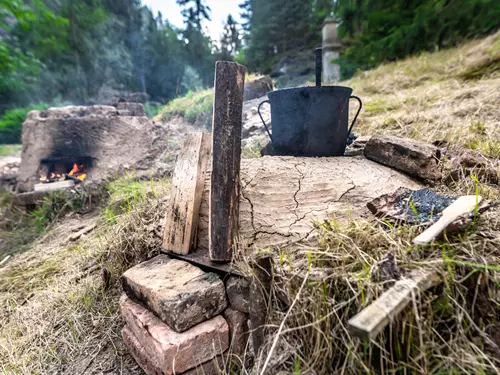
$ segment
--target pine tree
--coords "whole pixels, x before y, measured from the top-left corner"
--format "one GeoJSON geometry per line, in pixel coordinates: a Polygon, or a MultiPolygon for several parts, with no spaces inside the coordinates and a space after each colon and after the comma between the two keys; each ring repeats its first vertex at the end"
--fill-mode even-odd
{"type": "Polygon", "coordinates": [[[231,61],[240,49],[241,47],[241,40],[240,33],[238,29],[238,24],[231,15],[228,15],[227,20],[222,33],[220,41],[220,51],[218,59],[227,61],[231,61]]]}
{"type": "Polygon", "coordinates": [[[197,30],[201,31],[202,27],[201,25],[203,20],[211,20],[210,16],[211,10],[209,6],[205,5],[203,0],[177,0],[177,4],[185,8],[182,12],[185,19],[185,23],[189,24],[190,23],[196,26],[197,30]],[[187,6],[191,5],[191,7],[187,6]]]}
{"type": "Polygon", "coordinates": [[[186,41],[185,50],[186,58],[189,65],[194,68],[202,79],[205,86],[209,85],[213,83],[214,57],[212,54],[212,44],[210,38],[204,35],[202,28],[202,20],[210,20],[210,15],[211,9],[201,0],[177,0],[177,3],[186,8],[181,12],[184,15],[186,28],[183,32],[183,36],[186,41]]]}

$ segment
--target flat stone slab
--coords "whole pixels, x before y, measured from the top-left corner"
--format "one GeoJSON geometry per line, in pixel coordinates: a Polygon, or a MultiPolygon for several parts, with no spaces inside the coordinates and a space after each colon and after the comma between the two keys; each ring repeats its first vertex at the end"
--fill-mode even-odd
{"type": "MultiPolygon", "coordinates": [[[[369,213],[366,204],[380,195],[395,192],[400,186],[414,190],[421,189],[422,185],[401,172],[359,156],[355,157],[332,157],[318,158],[266,156],[254,159],[242,159],[241,164],[240,227],[240,249],[249,250],[288,246],[292,243],[311,238],[314,234],[314,221],[321,221],[334,218],[340,222],[346,222],[350,219],[355,219],[369,213]]],[[[210,177],[207,177],[200,212],[198,239],[198,250],[208,250],[210,177]]]]}
{"type": "Polygon", "coordinates": [[[150,311],[123,295],[120,299],[120,307],[126,326],[122,332],[125,343],[140,366],[149,374],[163,374],[168,375],[181,374],[215,358],[225,352],[229,345],[229,326],[222,316],[218,316],[202,323],[182,333],[177,333],[164,323],[150,311]]]}
{"type": "Polygon", "coordinates": [[[166,255],[160,255],[150,260],[142,263],[126,271],[122,277],[123,288],[129,297],[140,302],[159,317],[176,332],[182,332],[221,313],[227,306],[227,301],[224,284],[215,273],[207,273],[196,267],[186,262],[171,258],[166,255]]]}

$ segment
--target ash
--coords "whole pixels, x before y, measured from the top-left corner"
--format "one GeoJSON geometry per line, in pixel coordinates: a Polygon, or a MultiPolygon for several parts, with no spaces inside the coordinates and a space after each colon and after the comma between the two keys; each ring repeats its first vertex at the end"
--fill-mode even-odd
{"type": "Polygon", "coordinates": [[[427,222],[439,216],[443,210],[456,200],[456,197],[449,197],[440,195],[426,188],[421,190],[411,191],[400,196],[396,202],[396,206],[405,212],[406,215],[421,222],[427,222]]]}

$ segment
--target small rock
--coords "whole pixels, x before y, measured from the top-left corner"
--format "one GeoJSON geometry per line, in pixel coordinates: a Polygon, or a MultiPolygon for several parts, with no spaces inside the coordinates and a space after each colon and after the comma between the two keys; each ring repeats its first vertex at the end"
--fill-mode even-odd
{"type": "Polygon", "coordinates": [[[230,346],[232,355],[237,356],[237,364],[242,364],[244,360],[245,354],[247,351],[247,346],[249,334],[248,322],[248,318],[246,314],[228,307],[223,313],[223,316],[226,320],[228,324],[229,328],[230,342],[230,346]]]}
{"type": "Polygon", "coordinates": [[[200,269],[186,262],[169,258],[167,255],[161,255],[127,270],[122,277],[123,290],[133,299],[139,301],[156,314],[175,331],[182,332],[222,312],[227,306],[226,292],[223,283],[216,274],[206,273],[200,269]]]}
{"type": "Polygon", "coordinates": [[[251,81],[245,83],[244,94],[244,101],[253,100],[251,99],[259,98],[267,94],[268,92],[273,90],[273,79],[269,76],[263,76],[251,81]]]}
{"type": "Polygon", "coordinates": [[[407,173],[412,176],[426,180],[435,181],[441,179],[442,175],[439,163],[441,158],[441,153],[440,149],[430,144],[415,140],[390,136],[373,136],[366,144],[364,151],[365,156],[369,159],[407,173]]]}
{"type": "Polygon", "coordinates": [[[499,165],[498,161],[492,159],[483,154],[478,151],[468,150],[464,150],[461,152],[451,156],[451,169],[449,178],[453,180],[457,181],[462,177],[467,177],[473,174],[482,182],[495,184],[499,184],[499,165]]]}
{"type": "Polygon", "coordinates": [[[180,374],[212,359],[226,351],[229,345],[229,328],[227,323],[221,315],[199,324],[185,332],[179,333],[174,331],[151,312],[123,295],[120,299],[120,306],[122,315],[126,323],[126,327],[123,331],[125,343],[143,369],[149,369],[149,373],[154,374],[159,370],[166,375],[180,374]]]}
{"type": "Polygon", "coordinates": [[[145,114],[144,105],[140,103],[120,102],[116,104],[116,108],[117,108],[119,114],[123,116],[145,116],[145,114]]]}
{"type": "Polygon", "coordinates": [[[230,306],[234,309],[244,313],[249,313],[249,293],[250,289],[248,280],[235,276],[231,276],[226,283],[226,291],[229,301],[230,306]]]}

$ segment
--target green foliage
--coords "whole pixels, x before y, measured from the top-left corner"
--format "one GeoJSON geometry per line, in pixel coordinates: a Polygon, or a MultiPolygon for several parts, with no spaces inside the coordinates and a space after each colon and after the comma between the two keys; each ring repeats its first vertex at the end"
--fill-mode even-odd
{"type": "Polygon", "coordinates": [[[38,202],[36,208],[32,211],[26,212],[13,205],[13,194],[0,190],[0,256],[7,254],[13,254],[25,250],[28,245],[46,231],[52,223],[64,213],[81,209],[85,202],[85,195],[79,194],[71,194],[67,192],[61,191],[54,192],[49,195],[44,197],[42,201],[38,202]]]}
{"type": "Polygon", "coordinates": [[[242,15],[246,22],[243,26],[247,32],[246,37],[247,46],[245,52],[247,66],[252,70],[266,72],[282,57],[292,51],[306,49],[311,50],[321,44],[321,26],[325,17],[329,15],[333,9],[333,2],[328,0],[277,0],[273,1],[257,0],[245,0],[241,6],[244,11],[242,15]]]}
{"type": "Polygon", "coordinates": [[[38,232],[42,232],[46,230],[48,226],[62,214],[69,211],[76,211],[81,209],[84,205],[86,197],[82,195],[72,195],[65,191],[55,191],[49,195],[44,197],[42,202],[38,202],[36,209],[30,212],[30,216],[33,218],[35,227],[38,232]]]}
{"type": "Polygon", "coordinates": [[[0,117],[0,144],[8,144],[21,143],[22,124],[23,124],[29,111],[34,110],[41,110],[46,109],[50,106],[45,103],[40,103],[40,104],[27,107],[8,110],[0,117]]]}
{"type": "Polygon", "coordinates": [[[156,18],[149,9],[136,0],[43,0],[0,0],[0,27],[4,32],[0,44],[0,104],[0,114],[6,109],[25,106],[39,102],[52,102],[55,97],[77,104],[84,104],[97,98],[101,88],[147,93],[151,100],[165,102],[194,88],[189,79],[197,75],[201,84],[197,84],[196,89],[213,84],[213,66],[215,61],[210,40],[201,29],[201,20],[208,17],[209,8],[204,5],[204,1],[180,1],[186,16],[186,30],[176,30],[158,14],[156,18]],[[184,73],[187,66],[192,68],[193,72],[184,73]]]}
{"type": "Polygon", "coordinates": [[[489,33],[500,26],[500,3],[495,0],[420,0],[416,1],[362,0],[355,2],[351,0],[337,0],[334,13],[342,20],[339,26],[339,36],[350,46],[344,51],[341,61],[342,73],[347,74],[352,74],[356,68],[363,69],[371,68],[383,61],[393,61],[421,51],[430,51],[454,45],[466,38],[489,33]]]}
{"type": "MultiPolygon", "coordinates": [[[[295,50],[303,50],[312,55],[312,49],[321,44],[321,26],[325,17],[334,14],[339,21],[338,34],[346,47],[338,61],[343,78],[351,77],[357,70],[371,68],[383,62],[396,60],[423,51],[430,51],[452,46],[467,38],[487,34],[500,27],[500,3],[496,0],[340,0],[277,0],[273,1],[255,0],[245,0],[241,6],[243,10],[244,26],[246,32],[246,46],[243,54],[245,62],[250,69],[265,72],[276,71],[276,64],[284,58],[292,55],[295,50]]],[[[464,78],[479,78],[486,72],[498,70],[499,60],[495,59],[484,66],[477,66],[474,71],[464,72],[464,78]]]]}
{"type": "Polygon", "coordinates": [[[228,61],[232,61],[234,57],[240,50],[242,46],[242,42],[239,31],[238,24],[231,15],[228,15],[226,23],[224,27],[222,35],[220,41],[220,45],[219,50],[217,54],[217,60],[228,61]]]}
{"type": "Polygon", "coordinates": [[[150,103],[145,103],[144,108],[146,115],[148,118],[152,118],[157,116],[159,112],[162,107],[161,105],[153,105],[150,103]]]}
{"type": "Polygon", "coordinates": [[[129,213],[139,204],[150,198],[157,198],[163,196],[165,188],[170,188],[170,178],[159,180],[140,181],[134,173],[128,173],[108,183],[106,187],[109,197],[107,204],[102,213],[106,220],[111,223],[115,222],[118,216],[125,213],[129,213]]]}
{"type": "Polygon", "coordinates": [[[172,100],[165,106],[161,109],[158,115],[159,119],[168,120],[175,115],[183,117],[189,122],[194,124],[197,119],[200,115],[210,115],[213,110],[213,90],[205,90],[197,92],[189,92],[186,96],[172,100]]]}
{"type": "Polygon", "coordinates": [[[25,34],[36,35],[36,43],[39,49],[50,50],[50,41],[54,41],[59,31],[67,25],[65,21],[48,10],[42,2],[37,0],[26,2],[19,0],[0,0],[0,29],[8,33],[6,37],[2,37],[0,41],[0,99],[4,99],[14,95],[32,86],[36,83],[38,75],[43,66],[42,61],[33,49],[28,49],[19,36],[20,32],[25,34]],[[39,31],[43,25],[51,23],[51,35],[42,35],[33,33],[33,31],[39,31]]]}

